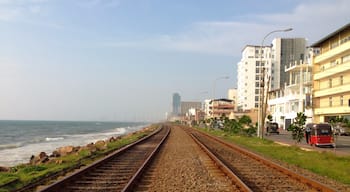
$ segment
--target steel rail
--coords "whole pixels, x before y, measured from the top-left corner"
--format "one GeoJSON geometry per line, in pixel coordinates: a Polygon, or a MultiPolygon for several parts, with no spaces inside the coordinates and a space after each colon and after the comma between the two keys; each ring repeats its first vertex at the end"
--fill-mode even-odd
{"type": "Polygon", "coordinates": [[[193,133],[189,133],[192,138],[200,147],[215,163],[220,170],[227,176],[232,180],[233,184],[237,186],[241,191],[250,192],[254,191],[252,190],[238,177],[233,173],[231,169],[230,169],[218,158],[217,158],[205,144],[198,140],[197,135],[196,137],[193,133]]]}
{"type": "Polygon", "coordinates": [[[167,139],[170,132],[170,128],[168,127],[166,128],[168,129],[165,135],[161,141],[152,152],[142,165],[129,181],[126,185],[122,191],[122,192],[126,192],[133,191],[134,188],[137,184],[140,178],[144,172],[150,164],[151,162],[154,158],[157,153],[160,149],[166,139],[167,139]]]}
{"type": "Polygon", "coordinates": [[[283,173],[288,176],[317,190],[317,191],[326,192],[336,192],[336,190],[330,187],[310,178],[306,177],[295,172],[269,160],[257,154],[251,152],[231,143],[229,143],[218,138],[198,130],[192,129],[193,130],[224,145],[241,153],[256,160],[261,162],[266,165],[283,173]]]}
{"type": "Polygon", "coordinates": [[[44,192],[61,191],[62,186],[65,186],[71,182],[75,180],[81,176],[89,172],[89,171],[102,165],[114,158],[120,156],[133,147],[138,145],[159,133],[163,128],[163,126],[159,126],[159,128],[151,134],[136,141],[119,149],[118,150],[95,162],[77,171],[76,172],[61,179],[48,186],[47,186],[40,190],[40,192],[44,192]]]}

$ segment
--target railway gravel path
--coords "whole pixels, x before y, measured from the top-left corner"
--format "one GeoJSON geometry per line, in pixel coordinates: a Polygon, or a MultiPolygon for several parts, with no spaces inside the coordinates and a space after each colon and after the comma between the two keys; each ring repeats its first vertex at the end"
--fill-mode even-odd
{"type": "Polygon", "coordinates": [[[187,191],[216,191],[239,191],[223,173],[215,167],[212,161],[182,128],[175,126],[173,126],[170,134],[166,142],[157,156],[149,168],[146,175],[143,178],[136,191],[187,191]]]}

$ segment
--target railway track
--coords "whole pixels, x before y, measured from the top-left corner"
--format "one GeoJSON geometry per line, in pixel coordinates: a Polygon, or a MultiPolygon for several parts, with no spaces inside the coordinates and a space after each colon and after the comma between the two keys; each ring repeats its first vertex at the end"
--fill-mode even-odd
{"type": "Polygon", "coordinates": [[[224,169],[225,165],[219,165],[217,161],[213,160],[213,156],[209,157],[204,148],[200,146],[200,143],[195,143],[192,137],[181,128],[175,125],[172,125],[172,131],[163,147],[142,176],[139,183],[131,190],[136,192],[159,191],[212,191],[233,192],[250,191],[245,188],[243,183],[239,183],[235,180],[232,180],[233,173],[228,169],[224,169]]]}
{"type": "Polygon", "coordinates": [[[242,182],[244,184],[239,184],[241,189],[244,191],[328,191],[337,191],[316,181],[293,172],[281,166],[262,157],[229,143],[223,141],[217,138],[192,129],[186,129],[203,147],[211,153],[214,159],[218,159],[225,167],[235,173],[236,176],[229,176],[232,177],[238,177],[233,179],[238,183],[242,182]]]}
{"type": "Polygon", "coordinates": [[[96,192],[109,191],[129,191],[133,186],[151,160],[159,149],[162,143],[164,142],[170,131],[170,127],[164,125],[155,132],[155,133],[144,138],[135,143],[127,146],[85,168],[84,168],[73,174],[64,178],[41,190],[41,192],[62,192],[60,191],[68,192],[73,191],[77,192],[82,191],[96,192]]]}

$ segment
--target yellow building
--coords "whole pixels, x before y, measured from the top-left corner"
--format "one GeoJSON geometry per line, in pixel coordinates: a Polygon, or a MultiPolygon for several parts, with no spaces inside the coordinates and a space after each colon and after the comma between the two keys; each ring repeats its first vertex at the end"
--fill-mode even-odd
{"type": "Polygon", "coordinates": [[[330,119],[339,116],[347,117],[350,121],[350,23],[325,37],[312,45],[315,55],[313,59],[313,96],[314,122],[318,123],[321,122],[329,122],[330,119]]]}

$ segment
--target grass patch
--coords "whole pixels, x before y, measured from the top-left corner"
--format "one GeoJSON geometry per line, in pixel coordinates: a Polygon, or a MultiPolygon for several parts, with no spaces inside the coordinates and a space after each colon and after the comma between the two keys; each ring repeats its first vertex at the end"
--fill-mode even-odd
{"type": "Polygon", "coordinates": [[[342,183],[350,185],[350,156],[340,157],[342,156],[337,156],[331,152],[327,152],[307,151],[303,150],[296,146],[284,146],[277,144],[270,140],[255,138],[257,137],[248,137],[242,136],[230,135],[220,130],[212,130],[200,129],[210,134],[221,137],[226,140],[234,143],[264,156],[269,158],[274,159],[288,163],[311,171],[315,173],[335,180],[342,183]]]}
{"type": "Polygon", "coordinates": [[[16,166],[12,167],[10,172],[0,172],[0,192],[6,192],[15,190],[25,186],[30,183],[35,182],[44,178],[51,175],[76,167],[89,164],[120,148],[138,140],[148,135],[154,131],[159,125],[152,125],[148,131],[144,132],[137,132],[133,134],[123,137],[113,142],[107,143],[107,149],[102,151],[97,151],[93,153],[87,150],[83,150],[78,153],[64,156],[55,159],[56,161],[60,161],[63,163],[58,164],[55,162],[46,163],[41,165],[31,165],[23,164],[16,166]]]}

